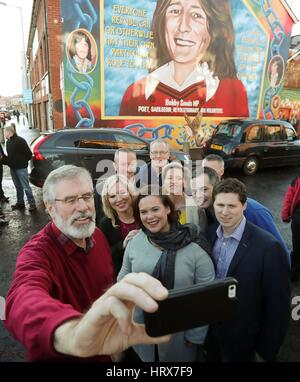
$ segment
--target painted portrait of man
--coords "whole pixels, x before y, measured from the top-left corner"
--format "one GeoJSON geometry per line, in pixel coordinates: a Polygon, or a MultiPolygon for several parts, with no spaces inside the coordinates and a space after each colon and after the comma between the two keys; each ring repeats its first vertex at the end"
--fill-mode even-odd
{"type": "Polygon", "coordinates": [[[131,84],[124,93],[121,103],[119,112],[120,116],[182,116],[189,109],[192,116],[202,111],[203,116],[214,117],[245,117],[249,116],[247,92],[243,83],[238,77],[234,58],[235,44],[235,33],[232,20],[230,0],[207,0],[158,0],[153,16],[151,29],[154,37],[155,49],[150,51],[152,64],[147,75],[131,84]]]}

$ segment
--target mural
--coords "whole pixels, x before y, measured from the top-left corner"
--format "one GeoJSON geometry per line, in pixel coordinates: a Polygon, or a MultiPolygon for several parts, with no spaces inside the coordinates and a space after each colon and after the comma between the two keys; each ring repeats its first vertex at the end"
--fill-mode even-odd
{"type": "Polygon", "coordinates": [[[283,87],[292,21],[279,0],[181,0],[174,2],[170,0],[77,0],[72,2],[61,0],[61,13],[64,20],[63,27],[66,115],[67,125],[71,127],[96,127],[101,126],[122,127],[151,141],[160,137],[167,139],[172,146],[181,146],[187,141],[191,147],[199,147],[210,134],[221,119],[245,117],[277,118],[276,102],[283,87]]]}

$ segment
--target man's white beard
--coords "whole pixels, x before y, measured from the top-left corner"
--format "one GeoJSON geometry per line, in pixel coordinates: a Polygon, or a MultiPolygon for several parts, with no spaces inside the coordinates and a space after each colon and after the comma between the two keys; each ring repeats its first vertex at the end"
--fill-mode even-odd
{"type": "Polygon", "coordinates": [[[157,171],[161,171],[163,167],[167,165],[169,163],[167,159],[163,159],[161,160],[153,160],[153,165],[157,171]]]}
{"type": "Polygon", "coordinates": [[[95,212],[93,213],[87,212],[89,213],[76,213],[66,220],[62,219],[60,215],[55,211],[53,218],[54,222],[61,232],[72,239],[72,238],[77,239],[84,239],[92,236],[95,230],[95,212]],[[74,226],[73,222],[79,218],[88,218],[92,219],[89,222],[78,227],[74,226]]]}

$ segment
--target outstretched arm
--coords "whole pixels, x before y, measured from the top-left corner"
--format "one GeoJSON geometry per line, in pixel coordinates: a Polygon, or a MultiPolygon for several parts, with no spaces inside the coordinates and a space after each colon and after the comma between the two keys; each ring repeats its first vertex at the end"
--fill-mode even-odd
{"type": "Polygon", "coordinates": [[[106,293],[96,300],[88,312],[81,318],[68,321],[58,327],[54,333],[54,348],[58,352],[79,357],[88,357],[98,355],[109,355],[120,352],[132,345],[140,343],[147,344],[154,344],[168,341],[170,337],[168,336],[156,338],[152,338],[147,335],[145,331],[144,325],[135,324],[132,320],[133,309],[137,306],[148,312],[155,312],[158,308],[158,303],[154,300],[162,300],[167,297],[168,292],[157,279],[144,273],[132,273],[127,275],[120,281],[108,289],[106,293]]]}

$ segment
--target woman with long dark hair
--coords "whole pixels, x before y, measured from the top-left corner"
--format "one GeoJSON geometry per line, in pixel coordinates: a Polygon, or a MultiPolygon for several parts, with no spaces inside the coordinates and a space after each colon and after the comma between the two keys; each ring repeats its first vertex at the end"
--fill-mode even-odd
{"type": "MultiPolygon", "coordinates": [[[[117,280],[121,279],[130,272],[144,272],[152,275],[158,279],[169,289],[175,289],[200,284],[210,283],[215,277],[213,264],[208,254],[210,250],[208,243],[202,236],[198,227],[192,224],[182,225],[178,223],[178,214],[169,196],[160,194],[151,195],[151,186],[141,190],[136,200],[134,206],[136,217],[140,222],[142,229],[135,237],[131,239],[126,248],[122,267],[117,280]]],[[[207,326],[173,334],[169,342],[159,346],[137,345],[133,347],[143,362],[162,361],[195,361],[197,354],[198,345],[203,344],[207,331],[207,326]]],[[[134,319],[138,322],[143,322],[141,310],[136,310],[134,319]]]]}

